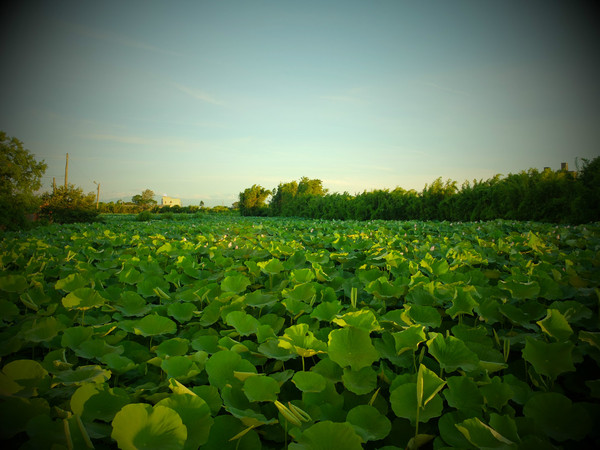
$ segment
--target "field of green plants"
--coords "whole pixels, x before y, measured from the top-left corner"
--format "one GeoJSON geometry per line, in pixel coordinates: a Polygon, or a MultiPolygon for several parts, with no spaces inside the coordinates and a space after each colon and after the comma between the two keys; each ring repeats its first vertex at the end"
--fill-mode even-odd
{"type": "Polygon", "coordinates": [[[144,222],[110,219],[105,224],[55,225],[0,236],[0,436],[5,448],[42,449],[294,449],[502,448],[513,449],[599,448],[600,439],[600,224],[568,226],[506,221],[471,223],[427,222],[368,222],[208,216],[144,222]]]}

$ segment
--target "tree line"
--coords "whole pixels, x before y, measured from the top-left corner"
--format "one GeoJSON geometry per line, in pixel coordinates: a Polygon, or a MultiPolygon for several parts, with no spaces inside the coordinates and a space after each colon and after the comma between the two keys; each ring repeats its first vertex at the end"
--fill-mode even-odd
{"type": "Polygon", "coordinates": [[[42,187],[41,179],[47,168],[45,161],[39,161],[26,149],[21,141],[0,130],[0,230],[19,230],[32,225],[32,221],[61,223],[90,222],[99,220],[101,213],[120,213],[139,214],[143,212],[152,215],[152,213],[219,213],[230,212],[230,209],[223,206],[208,208],[201,201],[199,206],[174,206],[170,208],[161,208],[154,199],[155,193],[148,189],[132,197],[130,202],[119,201],[115,202],[99,202],[96,194],[92,192],[84,193],[83,189],[72,184],[54,187],[51,192],[35,193],[42,187]]]}
{"type": "Polygon", "coordinates": [[[238,207],[242,215],[277,216],[348,220],[421,220],[474,221],[500,219],[562,223],[582,223],[600,221],[600,156],[590,160],[583,160],[582,168],[578,172],[531,169],[502,177],[498,175],[486,180],[465,181],[459,188],[457,181],[438,178],[419,192],[400,188],[367,191],[354,195],[347,193],[329,193],[323,188],[321,180],[304,177],[298,182],[281,183],[274,189],[268,190],[259,185],[254,185],[239,194],[238,207]]]}

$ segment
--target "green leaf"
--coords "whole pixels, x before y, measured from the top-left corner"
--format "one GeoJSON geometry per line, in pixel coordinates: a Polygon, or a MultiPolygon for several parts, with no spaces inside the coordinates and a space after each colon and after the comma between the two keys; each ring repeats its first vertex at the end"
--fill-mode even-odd
{"type": "Polygon", "coordinates": [[[200,446],[206,443],[212,426],[214,421],[209,407],[203,399],[195,395],[174,393],[168,397],[158,402],[156,406],[163,406],[174,410],[181,418],[182,422],[187,429],[187,439],[183,448],[186,450],[196,449],[200,446]]]}
{"type": "Polygon", "coordinates": [[[543,320],[536,322],[541,328],[547,334],[558,341],[566,341],[573,333],[573,331],[567,320],[561,312],[555,309],[547,309],[547,315],[543,320]]]}
{"type": "Polygon", "coordinates": [[[262,290],[257,290],[245,295],[245,303],[249,306],[260,308],[272,305],[278,302],[278,298],[273,295],[264,293],[262,290]]]}
{"type": "Polygon", "coordinates": [[[250,402],[266,402],[264,401],[275,402],[280,391],[279,383],[274,379],[268,376],[251,376],[244,381],[243,391],[250,402]]]}
{"type": "Polygon", "coordinates": [[[327,349],[326,344],[315,337],[313,333],[308,330],[309,326],[305,323],[291,326],[286,329],[283,336],[279,340],[279,347],[296,352],[300,357],[310,357],[315,355],[318,353],[325,353],[327,349]]]}
{"type": "MultiPolygon", "coordinates": [[[[42,398],[32,398],[30,399],[18,397],[6,397],[2,399],[2,404],[0,408],[0,439],[7,440],[27,429],[27,425],[36,417],[50,417],[50,406],[46,400],[42,398]]],[[[5,445],[9,444],[5,441],[5,445]]]]}
{"type": "Polygon", "coordinates": [[[184,379],[198,374],[199,370],[195,369],[193,362],[191,359],[185,356],[172,356],[165,359],[161,362],[161,369],[166,372],[169,378],[180,379],[184,379]]]}
{"type": "Polygon", "coordinates": [[[323,391],[326,387],[326,379],[321,374],[314,372],[299,371],[294,374],[292,381],[300,391],[305,392],[319,392],[323,391]]]}
{"type": "Polygon", "coordinates": [[[133,267],[131,266],[125,266],[119,274],[119,281],[126,284],[135,285],[140,282],[143,278],[142,274],[133,267]]]}
{"type": "Polygon", "coordinates": [[[457,296],[452,301],[452,306],[445,311],[453,319],[460,314],[464,314],[473,315],[473,308],[477,307],[478,305],[477,301],[473,298],[470,292],[460,288],[457,292],[457,296]]]}
{"type": "Polygon", "coordinates": [[[514,443],[489,426],[484,423],[478,418],[470,418],[456,425],[457,429],[463,434],[470,443],[480,449],[501,449],[510,448],[514,443]]]}
{"type": "Polygon", "coordinates": [[[15,317],[19,315],[19,308],[13,303],[9,301],[4,299],[0,299],[0,321],[10,322],[15,317]]]}
{"type": "Polygon", "coordinates": [[[102,306],[105,303],[106,299],[93,289],[84,287],[76,289],[63,298],[62,301],[63,306],[68,309],[72,309],[85,310],[102,306]]]}
{"type": "Polygon", "coordinates": [[[48,373],[37,361],[25,359],[8,362],[2,369],[0,376],[0,394],[8,396],[16,394],[21,397],[31,397],[39,395],[37,389],[41,382],[48,377],[48,373]]]}
{"type": "Polygon", "coordinates": [[[470,377],[462,376],[453,376],[446,379],[449,390],[445,390],[444,394],[449,406],[463,412],[469,411],[480,412],[484,406],[483,401],[483,396],[476,384],[470,377]]]}
{"type": "Polygon", "coordinates": [[[390,420],[386,416],[381,414],[375,407],[368,405],[360,405],[351,409],[346,417],[346,421],[352,425],[357,433],[360,435],[364,442],[380,440],[388,436],[392,427],[390,420]]]}
{"type": "Polygon", "coordinates": [[[442,319],[440,314],[437,309],[431,306],[424,306],[416,304],[410,304],[412,305],[405,304],[404,308],[407,312],[408,316],[415,322],[426,327],[437,328],[441,325],[442,319]]]}
{"type": "Polygon", "coordinates": [[[373,345],[367,331],[352,327],[348,327],[331,331],[329,335],[328,346],[329,358],[335,362],[343,368],[349,366],[356,371],[369,366],[380,358],[379,354],[373,345]]]}
{"type": "Polygon", "coordinates": [[[479,360],[476,354],[470,350],[462,341],[452,336],[445,338],[441,334],[437,334],[436,337],[427,341],[427,345],[431,354],[439,362],[441,367],[448,372],[451,372],[461,368],[466,371],[471,371],[477,369],[479,360]]]}
{"type": "Polygon", "coordinates": [[[283,263],[278,259],[273,258],[268,261],[256,263],[262,272],[268,275],[275,275],[285,270],[283,263]]]}
{"type": "Polygon", "coordinates": [[[348,368],[344,368],[342,379],[344,386],[350,391],[358,395],[363,395],[373,391],[377,386],[377,374],[369,365],[368,367],[364,367],[359,370],[352,370],[348,368]]]}
{"type": "Polygon", "coordinates": [[[342,310],[342,304],[338,301],[330,301],[320,303],[314,308],[310,316],[317,319],[321,321],[329,322],[333,320],[336,315],[342,310]]]}
{"type": "Polygon", "coordinates": [[[148,404],[136,403],[124,406],[116,415],[112,423],[112,432],[111,437],[116,440],[121,450],[136,450],[140,449],[151,450],[178,450],[183,449],[188,435],[187,429],[178,413],[169,407],[158,405],[152,407],[148,404]]]}
{"type": "Polygon", "coordinates": [[[168,318],[154,314],[145,317],[135,322],[134,327],[135,334],[146,336],[152,336],[175,333],[177,329],[177,324],[168,318]]]}
{"type": "Polygon", "coordinates": [[[571,371],[576,371],[573,362],[572,353],[574,345],[570,342],[546,343],[542,341],[527,336],[525,346],[522,352],[523,358],[531,364],[538,374],[549,376],[553,381],[560,374],[571,371]]]}
{"type": "Polygon", "coordinates": [[[73,370],[68,370],[62,371],[56,374],[54,379],[65,385],[80,385],[86,383],[101,383],[109,379],[111,375],[111,372],[97,365],[89,365],[87,366],[80,366],[73,370]]]}
{"type": "Polygon", "coordinates": [[[289,290],[283,290],[282,293],[283,297],[294,300],[299,302],[310,303],[314,298],[316,294],[316,290],[314,285],[311,281],[307,283],[301,284],[295,286],[289,290]]]}
{"type": "Polygon", "coordinates": [[[157,355],[162,358],[166,356],[182,356],[187,354],[189,347],[189,342],[187,339],[179,338],[171,338],[160,343],[154,350],[157,355]]]}
{"type": "Polygon", "coordinates": [[[79,273],[73,273],[62,279],[59,279],[55,284],[55,290],[62,290],[66,292],[71,292],[77,289],[82,288],[89,284],[89,280],[85,278],[79,273]]]}
{"type": "Polygon", "coordinates": [[[42,317],[29,324],[26,324],[22,329],[21,337],[26,341],[35,342],[48,342],[56,336],[57,336],[59,332],[66,328],[64,324],[60,322],[54,317],[42,317]]]}
{"type": "Polygon", "coordinates": [[[209,383],[217,388],[222,389],[225,385],[234,383],[237,381],[234,374],[234,371],[257,373],[256,369],[249,361],[245,360],[236,352],[229,350],[224,350],[216,353],[207,360],[205,367],[209,379],[209,383]]]}
{"type": "Polygon", "coordinates": [[[407,351],[415,351],[418,349],[418,345],[426,340],[425,329],[424,325],[413,325],[408,328],[400,332],[392,333],[394,339],[397,356],[407,351]]]}
{"type": "Polygon", "coordinates": [[[211,428],[208,441],[202,446],[202,450],[261,450],[261,442],[257,433],[252,429],[238,439],[231,441],[232,438],[248,428],[248,426],[244,425],[240,420],[231,415],[222,415],[215,417],[214,422],[211,428]]]}
{"type": "Polygon", "coordinates": [[[143,316],[151,311],[151,306],[147,304],[145,299],[138,294],[132,291],[123,291],[117,304],[115,304],[115,308],[120,311],[123,315],[128,316],[143,316]]]}
{"type": "MultiPolygon", "coordinates": [[[[399,386],[390,392],[390,403],[396,416],[408,419],[414,424],[416,423],[418,402],[417,397],[417,383],[406,383],[399,386]]],[[[419,422],[426,422],[433,418],[441,416],[443,406],[443,402],[440,396],[435,396],[419,411],[419,422]]]]}
{"type": "Polygon", "coordinates": [[[80,386],[73,394],[70,401],[71,410],[74,414],[78,414],[84,421],[89,422],[96,420],[108,422],[112,421],[117,412],[131,401],[125,390],[118,388],[110,388],[106,384],[86,383],[80,386]]]}
{"type": "Polygon", "coordinates": [[[500,289],[507,290],[511,295],[513,299],[519,300],[536,299],[540,291],[540,285],[536,281],[522,282],[513,279],[505,280],[501,280],[498,282],[498,286],[500,289]]]}
{"type": "Polygon", "coordinates": [[[179,322],[184,323],[190,321],[194,316],[194,311],[197,311],[197,308],[195,304],[187,302],[178,302],[170,304],[167,311],[169,315],[179,322]]]}
{"type": "Polygon", "coordinates": [[[0,277],[0,290],[7,292],[19,293],[23,292],[28,288],[28,284],[27,280],[24,276],[20,275],[6,275],[0,277]]]}
{"type": "Polygon", "coordinates": [[[227,314],[225,318],[225,322],[229,325],[234,327],[238,333],[242,336],[248,336],[257,332],[260,323],[257,319],[243,311],[234,311],[227,314]]]}
{"type": "Polygon", "coordinates": [[[374,314],[371,310],[364,309],[357,311],[349,312],[338,318],[333,319],[333,322],[342,327],[346,327],[350,326],[364,330],[370,333],[374,331],[382,330],[374,314]]]}
{"type": "Polygon", "coordinates": [[[585,331],[583,330],[579,332],[579,339],[584,342],[586,342],[594,347],[595,347],[600,350],[600,332],[595,332],[585,331]]]}
{"type": "Polygon", "coordinates": [[[294,443],[289,446],[289,450],[329,450],[337,448],[348,450],[362,450],[362,440],[353,427],[347,423],[339,423],[326,420],[317,423],[304,430],[298,439],[298,443],[294,443]]]}
{"type": "Polygon", "coordinates": [[[221,288],[223,292],[238,294],[245,291],[247,287],[252,283],[249,278],[241,274],[237,275],[229,276],[225,277],[221,283],[221,288]]]}
{"type": "Polygon", "coordinates": [[[523,411],[525,417],[532,419],[541,430],[547,435],[560,442],[571,440],[580,440],[587,435],[591,430],[593,425],[592,420],[588,412],[584,406],[578,403],[574,403],[567,397],[559,393],[551,392],[534,394],[524,406],[523,411]]]}
{"type": "Polygon", "coordinates": [[[498,376],[492,378],[491,383],[480,386],[480,391],[484,398],[487,405],[501,412],[502,407],[507,404],[513,395],[513,392],[509,385],[502,382],[502,381],[498,376]]]}
{"type": "Polygon", "coordinates": [[[437,376],[433,371],[429,369],[424,365],[420,363],[417,379],[421,379],[423,381],[422,388],[422,403],[420,402],[420,406],[425,406],[433,399],[436,394],[442,390],[446,383],[446,382],[437,376]]]}

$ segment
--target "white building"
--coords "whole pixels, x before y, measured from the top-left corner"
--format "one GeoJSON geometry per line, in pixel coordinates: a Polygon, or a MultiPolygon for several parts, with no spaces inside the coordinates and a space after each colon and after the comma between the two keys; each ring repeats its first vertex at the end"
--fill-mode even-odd
{"type": "Polygon", "coordinates": [[[181,206],[181,199],[177,198],[172,198],[167,196],[163,196],[161,202],[161,207],[165,207],[166,206],[170,207],[175,206],[181,206]]]}

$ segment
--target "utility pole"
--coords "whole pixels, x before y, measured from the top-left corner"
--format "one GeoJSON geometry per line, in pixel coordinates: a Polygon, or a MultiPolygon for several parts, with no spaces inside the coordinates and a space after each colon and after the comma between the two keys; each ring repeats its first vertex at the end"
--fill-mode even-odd
{"type": "Polygon", "coordinates": [[[97,183],[95,180],[94,183],[95,184],[97,185],[97,194],[96,205],[96,209],[99,209],[99,199],[100,187],[100,183],[97,183]]]}
{"type": "Polygon", "coordinates": [[[54,176],[53,178],[53,193],[55,193],[56,189],[56,180],[54,176]]]}
{"type": "Polygon", "coordinates": [[[64,185],[66,190],[68,186],[68,169],[69,155],[67,152],[66,157],[65,175],[65,183],[64,185]]]}

